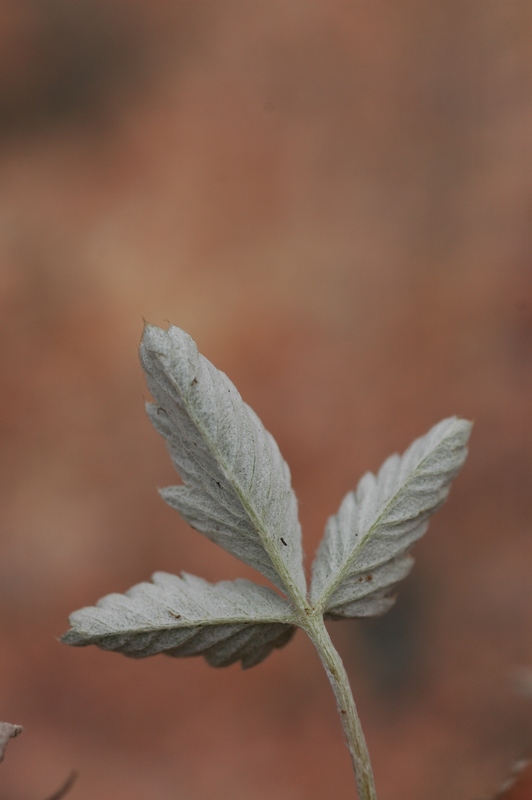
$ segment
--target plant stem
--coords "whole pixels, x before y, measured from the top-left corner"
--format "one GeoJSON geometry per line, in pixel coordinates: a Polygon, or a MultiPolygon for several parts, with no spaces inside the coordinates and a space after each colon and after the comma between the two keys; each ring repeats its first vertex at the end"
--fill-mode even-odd
{"type": "Polygon", "coordinates": [[[376,793],[373,774],[368,750],[344,665],[332,642],[321,614],[314,613],[306,617],[303,626],[317,650],[332,687],[336,700],[348,746],[350,752],[360,800],[376,800],[376,793]]]}

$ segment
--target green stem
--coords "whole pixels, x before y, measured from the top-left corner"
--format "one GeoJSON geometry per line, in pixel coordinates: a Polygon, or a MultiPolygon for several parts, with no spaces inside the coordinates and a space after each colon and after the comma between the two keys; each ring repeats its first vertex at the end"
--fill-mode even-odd
{"type": "Polygon", "coordinates": [[[369,754],[347,675],[344,665],[332,642],[321,615],[308,615],[303,626],[317,650],[332,687],[336,700],[348,746],[350,752],[360,800],[376,800],[376,792],[369,754]]]}

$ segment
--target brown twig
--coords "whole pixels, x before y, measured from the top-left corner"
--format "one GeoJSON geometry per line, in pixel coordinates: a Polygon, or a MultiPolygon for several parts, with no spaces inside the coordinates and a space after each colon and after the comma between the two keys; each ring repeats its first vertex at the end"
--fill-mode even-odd
{"type": "Polygon", "coordinates": [[[64,783],[53,795],[49,796],[46,800],[61,800],[70,790],[79,775],[76,771],[72,771],[64,783]]]}

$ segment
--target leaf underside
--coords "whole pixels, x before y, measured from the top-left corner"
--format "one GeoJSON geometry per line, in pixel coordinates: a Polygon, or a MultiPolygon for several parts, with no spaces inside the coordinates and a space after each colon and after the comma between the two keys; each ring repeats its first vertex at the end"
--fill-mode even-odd
{"type": "Polygon", "coordinates": [[[369,472],[361,479],[356,490],[346,495],[337,514],[329,519],[313,568],[311,595],[313,604],[322,608],[326,616],[332,618],[373,616],[384,613],[395,601],[388,596],[389,589],[408,574],[414,561],[406,552],[426,532],[429,517],[445,502],[452,481],[465,461],[471,423],[452,417],[441,422],[410,446],[403,456],[393,455],[382,466],[377,476],[369,472]]]}
{"type": "Polygon", "coordinates": [[[193,527],[246,563],[254,567],[297,602],[302,602],[306,591],[297,503],[290,481],[290,472],[274,440],[228,378],[199,353],[193,340],[182,330],[172,327],[167,331],[147,325],[140,347],[140,357],[155,404],[148,404],[147,410],[154,427],[165,439],[174,464],[185,485],[163,489],[160,494],[193,527]]]}
{"type": "Polygon", "coordinates": [[[24,730],[22,726],[4,722],[0,722],[0,762],[4,760],[5,751],[10,740],[17,737],[24,730]]]}
{"type": "Polygon", "coordinates": [[[200,578],[185,574],[181,577],[160,572],[153,574],[152,583],[139,583],[124,594],[111,594],[101,599],[95,607],[87,607],[73,613],[70,618],[71,629],[61,638],[64,643],[76,646],[96,645],[102,649],[116,651],[133,658],[141,658],[160,653],[175,657],[202,655],[210,665],[220,667],[241,661],[244,668],[254,666],[266,658],[272,650],[287,644],[294,632],[290,605],[272,590],[244,579],[211,584],[200,578]]]}
{"type": "Polygon", "coordinates": [[[161,572],[153,574],[151,583],[140,583],[123,594],[112,594],[70,615],[71,628],[61,640],[73,646],[95,645],[137,659],[160,653],[175,657],[202,655],[211,666],[227,666],[240,660],[244,668],[254,666],[291,639],[297,624],[305,628],[304,613],[322,614],[329,618],[372,616],[383,613],[393,604],[389,589],[408,574],[414,561],[407,551],[426,531],[429,518],[447,498],[451,482],[465,461],[471,424],[455,417],[442,421],[410,446],[403,456],[393,455],[383,464],[377,476],[367,473],[329,520],[313,566],[310,597],[307,601],[297,503],[290,481],[290,472],[274,440],[228,378],[199,353],[194,342],[185,332],[172,326],[168,331],[146,325],[140,349],[141,361],[154,402],[146,407],[154,427],[163,436],[183,484],[161,490],[162,497],[179,512],[190,525],[240,559],[260,571],[288,596],[289,601],[267,588],[243,579],[214,584],[184,573],[181,578],[161,572]]]}

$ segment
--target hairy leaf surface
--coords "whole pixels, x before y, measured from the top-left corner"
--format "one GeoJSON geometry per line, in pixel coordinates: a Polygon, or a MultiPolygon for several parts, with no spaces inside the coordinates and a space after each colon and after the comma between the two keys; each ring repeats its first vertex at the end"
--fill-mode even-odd
{"type": "Polygon", "coordinates": [[[4,722],[0,722],[0,762],[4,759],[5,751],[10,740],[10,739],[15,738],[24,730],[22,726],[4,722]]]}
{"type": "Polygon", "coordinates": [[[371,616],[383,613],[394,603],[387,595],[389,589],[408,574],[413,562],[407,551],[427,530],[429,516],[438,509],[447,497],[451,483],[463,464],[467,454],[467,443],[472,424],[454,417],[442,421],[410,446],[403,456],[393,455],[384,463],[377,476],[369,472],[361,479],[356,490],[346,495],[337,514],[329,519],[313,568],[311,601],[331,617],[371,616]]]}
{"type": "Polygon", "coordinates": [[[258,664],[275,648],[281,647],[288,642],[294,631],[291,608],[288,602],[271,590],[244,579],[211,584],[200,578],[185,574],[181,577],[160,572],[153,574],[152,583],[139,583],[124,594],[111,594],[101,599],[95,607],[87,607],[73,613],[70,618],[71,629],[63,636],[62,641],[75,646],[94,644],[105,650],[113,650],[136,659],[160,653],[176,657],[203,655],[211,666],[227,666],[241,659],[244,668],[258,664]]]}
{"type": "Polygon", "coordinates": [[[274,440],[228,378],[199,353],[193,340],[183,331],[173,326],[167,331],[147,325],[141,342],[140,356],[150,390],[156,402],[147,407],[152,424],[166,440],[174,464],[185,485],[162,489],[162,497],[180,513],[190,525],[263,574],[300,605],[306,593],[297,503],[290,481],[290,472],[274,440]]]}

